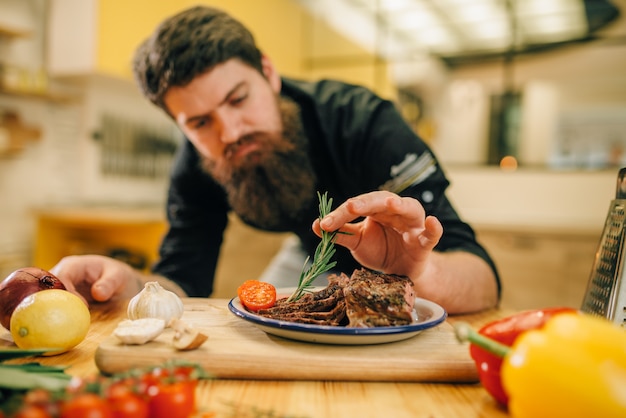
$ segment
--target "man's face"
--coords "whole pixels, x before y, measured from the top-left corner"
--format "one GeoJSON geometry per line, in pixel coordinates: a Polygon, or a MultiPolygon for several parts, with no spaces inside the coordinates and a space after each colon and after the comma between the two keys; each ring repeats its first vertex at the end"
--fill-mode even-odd
{"type": "Polygon", "coordinates": [[[164,101],[171,115],[202,156],[214,162],[218,165],[227,164],[237,165],[241,159],[258,148],[260,144],[253,141],[235,148],[230,146],[246,136],[258,134],[275,135],[281,132],[281,122],[276,97],[280,90],[280,81],[270,66],[268,79],[253,68],[236,59],[231,59],[196,77],[188,85],[171,87],[165,95],[164,101]]]}
{"type": "Polygon", "coordinates": [[[315,177],[306,151],[307,143],[302,133],[298,107],[295,103],[279,98],[280,78],[268,61],[264,61],[264,75],[237,60],[229,60],[192,80],[187,86],[170,88],[165,97],[165,103],[169,111],[187,137],[202,156],[204,168],[226,189],[231,206],[243,218],[260,226],[275,228],[280,224],[280,220],[297,218],[300,211],[306,208],[314,195],[315,177]]]}

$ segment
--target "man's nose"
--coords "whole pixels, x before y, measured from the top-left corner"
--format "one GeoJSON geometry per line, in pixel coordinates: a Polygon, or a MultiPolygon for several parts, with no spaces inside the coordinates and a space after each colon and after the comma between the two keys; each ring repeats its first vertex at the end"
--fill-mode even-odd
{"type": "Polygon", "coordinates": [[[227,112],[221,112],[218,116],[220,123],[220,141],[226,144],[237,142],[241,136],[242,132],[241,125],[239,118],[235,115],[231,114],[227,112]]]}

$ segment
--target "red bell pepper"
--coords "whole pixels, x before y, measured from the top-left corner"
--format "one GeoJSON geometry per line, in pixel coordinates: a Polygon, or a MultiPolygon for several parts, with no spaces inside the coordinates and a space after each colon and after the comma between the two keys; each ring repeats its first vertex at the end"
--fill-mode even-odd
{"type": "MultiPolygon", "coordinates": [[[[564,307],[553,307],[544,309],[524,311],[489,323],[479,329],[479,333],[489,338],[497,341],[510,347],[520,334],[526,331],[542,328],[546,321],[556,314],[568,312],[576,312],[574,308],[564,307]]],[[[508,396],[503,387],[500,372],[502,364],[502,358],[495,355],[476,345],[470,344],[470,354],[477,367],[479,379],[484,388],[501,404],[506,406],[508,402],[508,396]]]]}

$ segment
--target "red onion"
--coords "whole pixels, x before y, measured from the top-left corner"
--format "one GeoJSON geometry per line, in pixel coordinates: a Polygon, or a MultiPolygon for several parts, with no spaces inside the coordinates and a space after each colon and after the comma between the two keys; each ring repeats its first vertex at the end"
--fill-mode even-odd
{"type": "Polygon", "coordinates": [[[67,290],[62,282],[55,276],[51,273],[42,269],[35,267],[21,268],[13,272],[5,279],[0,284],[0,324],[9,331],[11,315],[16,307],[26,296],[42,290],[51,289],[58,289],[67,290]]]}

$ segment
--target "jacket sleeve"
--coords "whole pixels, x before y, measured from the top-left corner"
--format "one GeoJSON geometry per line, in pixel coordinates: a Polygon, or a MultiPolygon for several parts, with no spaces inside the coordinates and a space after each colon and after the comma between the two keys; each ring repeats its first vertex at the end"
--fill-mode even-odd
{"type": "Polygon", "coordinates": [[[227,220],[228,207],[222,189],[200,170],[197,154],[191,145],[186,141],[179,151],[174,163],[167,199],[167,219],[169,223],[169,229],[163,239],[159,251],[160,258],[153,268],[153,272],[176,282],[192,297],[209,297],[213,290],[214,277],[227,220]]]}

